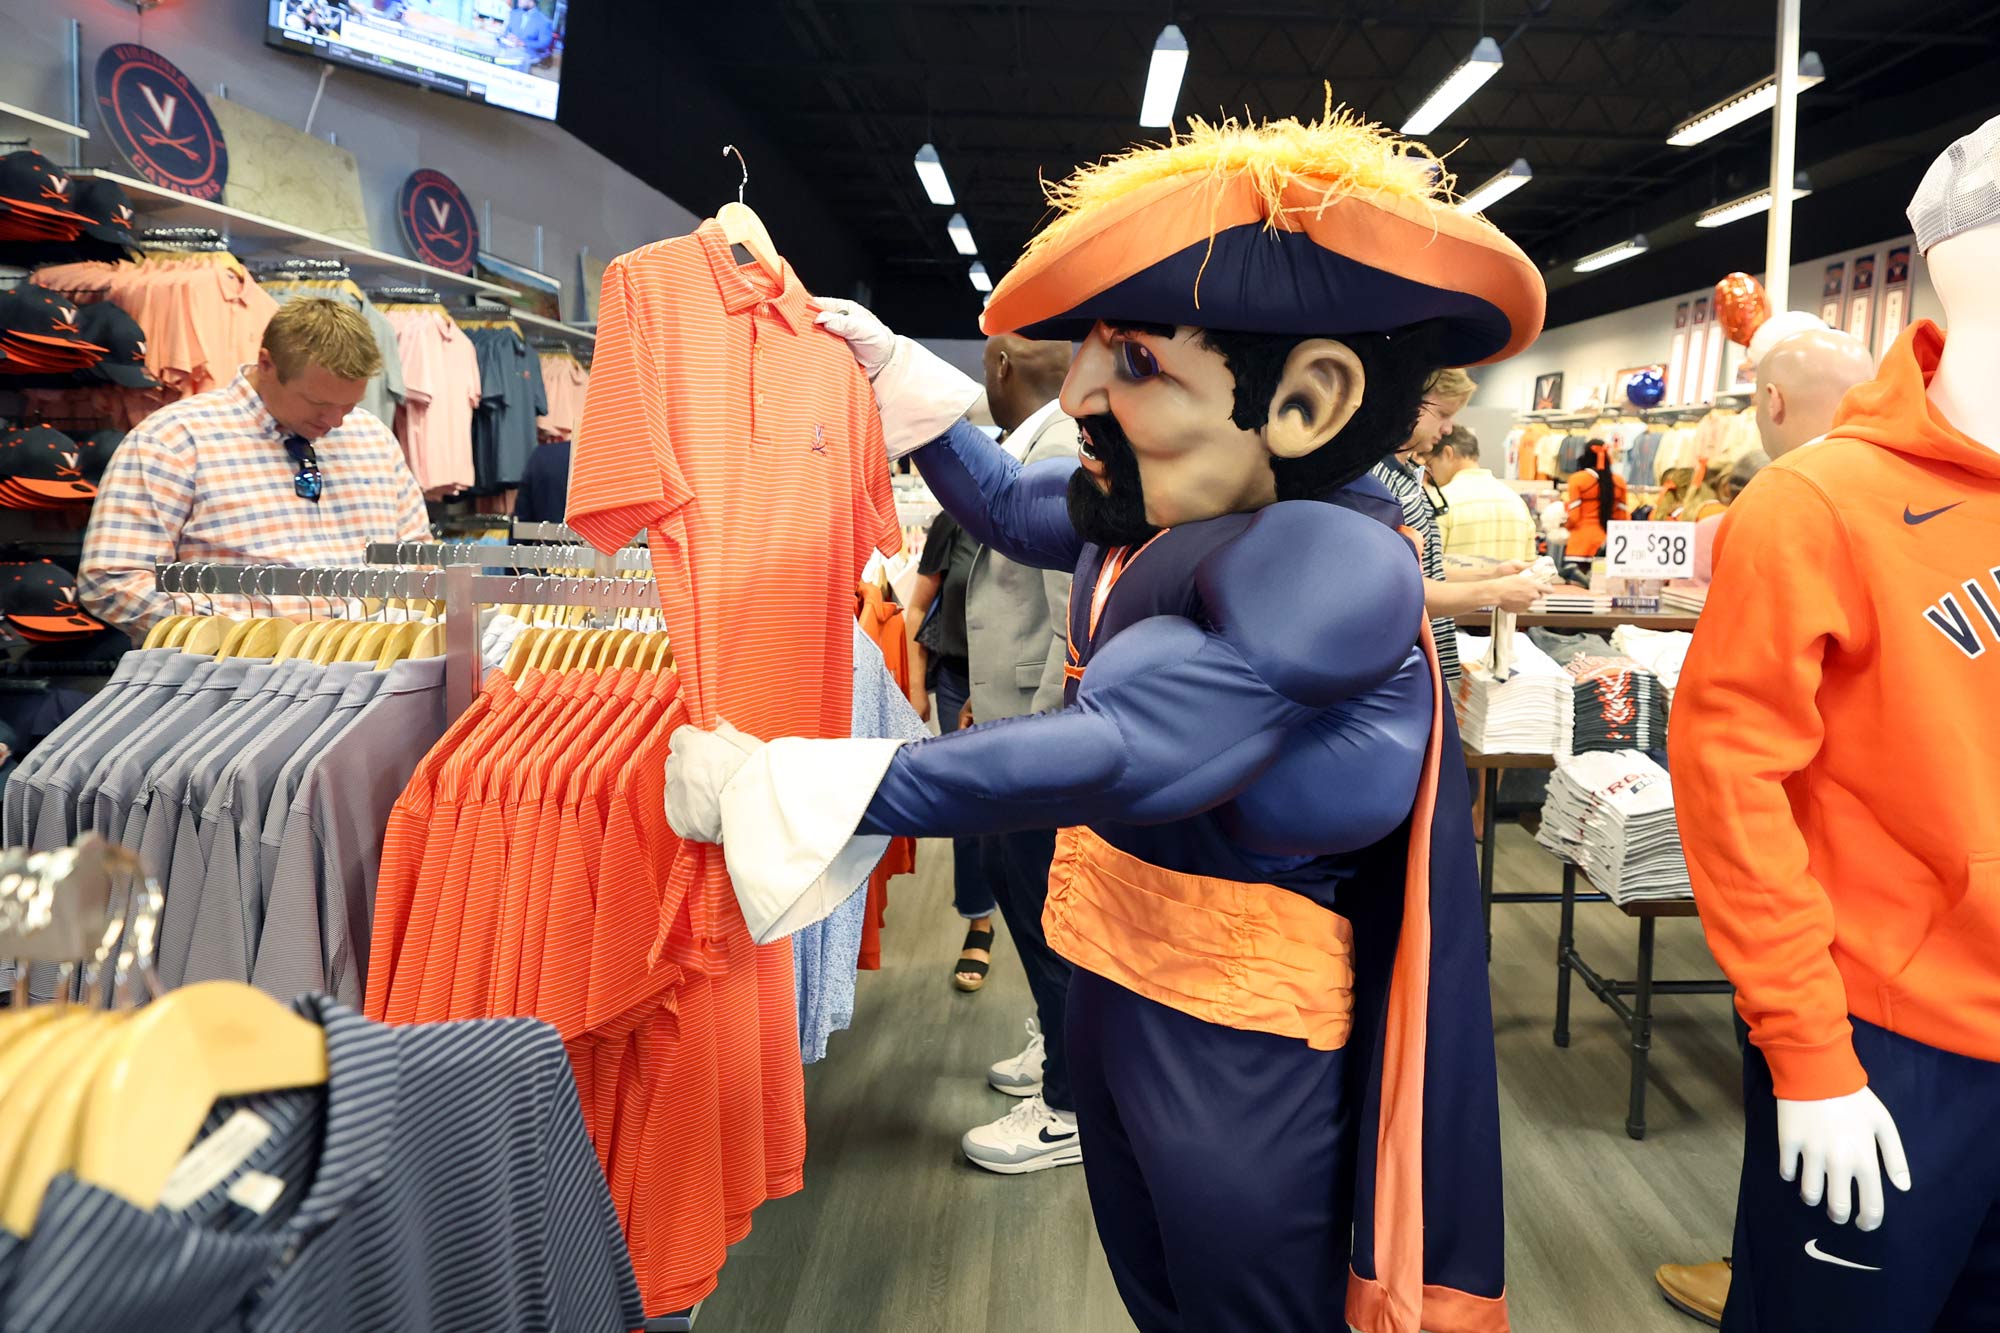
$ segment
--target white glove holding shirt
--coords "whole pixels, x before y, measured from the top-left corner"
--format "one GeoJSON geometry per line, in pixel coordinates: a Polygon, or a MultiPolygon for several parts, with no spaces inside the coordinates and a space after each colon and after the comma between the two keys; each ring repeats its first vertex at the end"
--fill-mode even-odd
{"type": "Polygon", "coordinates": [[[1883,1167],[1898,1189],[1906,1192],[1912,1187],[1907,1158],[1892,1116],[1873,1091],[1865,1087],[1854,1093],[1827,1099],[1776,1102],[1779,1169],[1784,1180],[1799,1182],[1802,1202],[1813,1208],[1826,1201],[1828,1218],[1836,1224],[1849,1222],[1855,1188],[1858,1184],[1861,1204],[1853,1215],[1861,1231],[1878,1229],[1885,1215],[1883,1167]]]}
{"type": "Polygon", "coordinates": [[[670,826],[684,839],[721,845],[733,887],[755,943],[770,943],[825,918],[855,891],[887,849],[890,839],[881,835],[857,835],[855,831],[903,740],[890,738],[780,739],[763,744],[722,722],[713,732],[686,725],[674,731],[667,765],[665,803],[670,826]]]}
{"type": "Polygon", "coordinates": [[[723,790],[761,743],[742,733],[722,719],[715,731],[705,731],[693,726],[680,726],[670,737],[671,750],[666,767],[665,807],[670,826],[684,839],[708,843],[722,842],[723,822],[721,808],[723,790]]]}
{"type": "Polygon", "coordinates": [[[891,462],[905,456],[943,435],[981,397],[983,387],[913,340],[893,334],[869,309],[849,300],[822,300],[816,323],[846,340],[857,361],[873,385],[891,462]]]}

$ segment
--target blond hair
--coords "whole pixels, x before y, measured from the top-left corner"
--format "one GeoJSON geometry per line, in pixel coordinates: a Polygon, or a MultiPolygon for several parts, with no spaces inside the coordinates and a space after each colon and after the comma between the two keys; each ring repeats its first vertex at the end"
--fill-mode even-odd
{"type": "Polygon", "coordinates": [[[268,352],[280,382],[291,382],[309,365],[316,365],[343,380],[369,380],[383,370],[383,355],[371,329],[360,313],[328,298],[298,299],[282,307],[272,318],[264,334],[262,346],[268,352]]]}
{"type": "Polygon", "coordinates": [[[1437,400],[1442,405],[1456,402],[1461,407],[1471,399],[1478,387],[1477,382],[1461,368],[1445,368],[1434,373],[1426,386],[1425,397],[1437,400]]]}

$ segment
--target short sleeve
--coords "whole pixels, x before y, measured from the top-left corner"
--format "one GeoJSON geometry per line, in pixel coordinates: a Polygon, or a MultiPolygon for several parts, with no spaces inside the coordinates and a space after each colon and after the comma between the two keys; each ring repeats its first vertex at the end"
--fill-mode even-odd
{"type": "Polygon", "coordinates": [[[852,411],[857,418],[854,436],[857,445],[856,464],[859,469],[856,498],[858,531],[857,569],[866,562],[870,549],[890,557],[902,550],[903,538],[888,462],[886,440],[873,392],[857,367],[850,369],[856,389],[852,411]]]}
{"type": "MultiPolygon", "coordinates": [[[[647,323],[644,292],[637,288],[625,257],[608,266],[603,282],[591,380],[573,450],[567,514],[567,523],[600,550],[615,551],[692,500],[692,491],[674,463],[664,389],[647,323]]],[[[884,458],[878,421],[875,434],[875,455],[884,458]]]]}
{"type": "Polygon", "coordinates": [[[917,571],[923,575],[942,574],[948,565],[952,548],[961,529],[957,523],[948,513],[940,512],[928,529],[917,571]]]}

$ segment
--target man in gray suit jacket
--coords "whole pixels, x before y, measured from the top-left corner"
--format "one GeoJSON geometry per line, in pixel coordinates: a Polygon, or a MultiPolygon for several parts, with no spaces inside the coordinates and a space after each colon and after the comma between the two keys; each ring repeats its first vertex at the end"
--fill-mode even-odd
{"type": "MultiPolygon", "coordinates": [[[[1055,841],[1053,829],[982,838],[981,852],[988,878],[1025,970],[1038,1009],[1026,1050],[991,1067],[988,1081],[999,1091],[1023,1098],[1023,1104],[1000,1121],[968,1132],[962,1146],[969,1161],[997,1172],[1018,1174],[1082,1161],[1075,1134],[1057,1134],[1055,1144],[1040,1131],[1050,1123],[1074,1123],[1063,1030],[1070,966],[1047,945],[1041,921],[1055,841]]],[[[1062,707],[1070,575],[1021,566],[982,546],[972,562],[965,598],[970,685],[969,721],[984,723],[1062,707]]],[[[1056,402],[1073,355],[1070,343],[1032,341],[1010,335],[992,338],[984,349],[988,407],[1003,432],[1002,445],[1026,464],[1078,454],[1079,430],[1056,402]]]]}

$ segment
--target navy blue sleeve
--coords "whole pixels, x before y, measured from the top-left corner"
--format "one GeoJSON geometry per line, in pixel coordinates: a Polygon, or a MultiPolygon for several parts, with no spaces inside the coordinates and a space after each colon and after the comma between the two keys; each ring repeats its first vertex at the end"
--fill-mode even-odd
{"type": "MultiPolygon", "coordinates": [[[[1154,617],[1122,631],[1093,656],[1074,704],[1060,711],[995,722],[902,747],[857,831],[897,835],[964,836],[1100,822],[1160,824],[1208,810],[1237,796],[1278,758],[1290,736],[1305,727],[1326,728],[1326,712],[1409,678],[1423,615],[1422,577],[1405,541],[1379,524],[1325,504],[1298,502],[1273,506],[1202,565],[1196,577],[1212,627],[1175,616],[1154,617]]],[[[1299,792],[1301,803],[1340,801],[1343,808],[1314,812],[1309,823],[1345,831],[1354,847],[1375,841],[1408,815],[1407,802],[1369,802],[1368,792],[1402,788],[1376,781],[1382,764],[1405,760],[1408,706],[1398,710],[1392,740],[1378,711],[1353,708],[1350,743],[1328,746],[1328,780],[1319,790],[1299,792]]]]}
{"type": "Polygon", "coordinates": [[[1072,571],[1084,546],[1069,518],[1067,502],[1068,479],[1078,466],[1074,458],[1051,459],[1026,467],[977,428],[960,419],[943,436],[910,455],[945,510],[979,543],[1017,563],[1041,569],[1072,571]]]}

